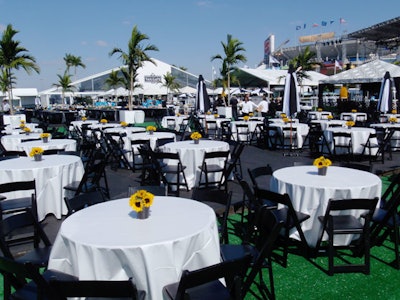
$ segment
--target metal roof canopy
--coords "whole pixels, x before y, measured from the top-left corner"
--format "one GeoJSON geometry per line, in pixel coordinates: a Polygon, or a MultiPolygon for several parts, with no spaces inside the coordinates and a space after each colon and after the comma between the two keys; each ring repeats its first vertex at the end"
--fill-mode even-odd
{"type": "Polygon", "coordinates": [[[349,38],[356,38],[369,40],[378,42],[391,40],[396,38],[399,39],[400,33],[400,16],[387,21],[385,21],[349,34],[349,38]]]}

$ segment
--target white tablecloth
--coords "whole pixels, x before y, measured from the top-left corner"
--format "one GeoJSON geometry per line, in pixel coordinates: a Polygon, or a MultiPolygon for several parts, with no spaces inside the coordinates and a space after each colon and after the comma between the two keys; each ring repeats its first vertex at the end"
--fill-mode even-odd
{"type": "Polygon", "coordinates": [[[183,115],[179,116],[166,116],[162,118],[161,122],[161,126],[164,128],[166,128],[178,131],[180,128],[180,126],[184,120],[188,119],[189,116],[187,115],[183,115]]]}
{"type": "Polygon", "coordinates": [[[19,134],[13,135],[15,134],[10,135],[6,135],[1,137],[1,142],[5,149],[9,151],[20,151],[19,146],[20,144],[21,146],[21,141],[26,140],[35,139],[40,140],[40,134],[38,133],[30,133],[29,135],[23,134],[19,134]]]}
{"type": "Polygon", "coordinates": [[[30,152],[33,147],[40,147],[44,150],[64,149],[66,151],[76,151],[76,140],[72,139],[51,139],[46,143],[45,143],[41,140],[25,142],[19,144],[17,147],[19,151],[25,151],[28,156],[30,152]]]}
{"type": "MultiPolygon", "coordinates": [[[[315,247],[322,229],[317,216],[324,216],[329,199],[372,198],[381,196],[381,179],[377,176],[371,173],[354,169],[330,166],[327,171],[327,176],[319,176],[316,166],[294,166],[280,169],[274,172],[271,178],[270,186],[271,190],[282,194],[287,193],[290,197],[295,209],[311,216],[310,218],[301,224],[303,230],[309,246],[315,247]]],[[[338,243],[349,243],[352,236],[344,236],[335,241],[338,243]]],[[[298,239],[298,235],[295,231],[291,236],[298,239]]]]}
{"type": "MultiPolygon", "coordinates": [[[[233,139],[237,140],[237,129],[236,125],[239,124],[243,124],[248,126],[249,134],[250,135],[254,132],[257,125],[259,124],[263,124],[263,122],[261,121],[252,121],[248,120],[250,121],[232,121],[231,124],[230,122],[233,139]]],[[[240,139],[244,140],[244,136],[240,136],[240,139]]]]}
{"type": "Polygon", "coordinates": [[[393,134],[391,142],[391,146],[395,149],[399,149],[400,147],[400,123],[390,124],[392,123],[379,123],[377,124],[370,124],[370,127],[375,128],[382,128],[390,130],[391,129],[396,129],[393,134]]]}
{"type": "Polygon", "coordinates": [[[321,125],[321,129],[324,130],[331,127],[339,127],[334,125],[338,125],[343,127],[347,126],[345,125],[347,121],[343,120],[312,120],[311,123],[318,123],[321,125]]]}
{"type": "MultiPolygon", "coordinates": [[[[45,155],[41,161],[34,161],[34,158],[28,157],[23,157],[0,161],[0,183],[4,183],[16,181],[36,180],[38,214],[39,220],[43,220],[47,214],[54,214],[59,220],[62,215],[68,214],[64,199],[65,193],[63,187],[71,183],[76,180],[78,181],[82,178],[84,171],[83,165],[80,157],[71,155],[45,155]]],[[[22,196],[20,193],[14,193],[9,197],[17,197],[22,196]]]]}
{"type": "Polygon", "coordinates": [[[127,140],[128,140],[126,144],[128,145],[129,149],[131,149],[131,145],[130,141],[133,140],[149,140],[150,142],[150,146],[153,150],[156,148],[156,144],[158,139],[167,138],[173,138],[175,142],[176,138],[176,136],[174,133],[170,132],[153,132],[153,134],[149,134],[148,132],[139,132],[141,133],[137,133],[131,134],[127,136],[127,140]]]}
{"type": "Polygon", "coordinates": [[[14,127],[20,126],[19,125],[21,121],[26,121],[26,117],[25,114],[16,114],[14,115],[3,115],[3,124],[6,125],[11,125],[14,127]]]}
{"type": "Polygon", "coordinates": [[[75,275],[82,279],[113,280],[120,280],[133,277],[139,291],[145,291],[147,299],[162,299],[162,287],[168,284],[179,281],[182,270],[192,270],[208,266],[220,262],[218,230],[214,211],[206,205],[189,199],[173,197],[155,197],[153,205],[150,209],[150,218],[143,220],[136,219],[136,212],[132,211],[128,204],[128,198],[110,201],[92,206],[73,214],[62,223],[53,247],[48,267],[75,275]]]}
{"type": "Polygon", "coordinates": [[[341,113],[340,118],[342,120],[347,120],[360,121],[362,122],[367,120],[367,115],[366,113],[356,112],[355,113],[349,112],[343,112],[345,113],[341,113]]]}
{"type": "Polygon", "coordinates": [[[309,111],[308,113],[308,117],[312,120],[327,120],[328,118],[328,116],[332,116],[332,113],[327,111],[309,111]]]}
{"type": "Polygon", "coordinates": [[[146,130],[146,128],[142,127],[115,127],[111,128],[106,128],[104,131],[104,132],[109,133],[114,133],[116,132],[121,133],[125,133],[128,135],[132,133],[141,132],[145,132],[146,130]]]}
{"type": "MultiPolygon", "coordinates": [[[[325,137],[330,147],[331,152],[333,153],[333,147],[334,149],[333,141],[332,132],[349,132],[351,133],[352,145],[353,154],[361,154],[363,150],[363,146],[367,141],[370,134],[371,133],[375,133],[375,130],[371,128],[357,127],[353,127],[350,129],[343,127],[334,127],[330,128],[327,128],[324,132],[325,137]]],[[[373,149],[373,153],[371,154],[376,154],[377,149],[373,149]]],[[[377,142],[376,140],[372,142],[377,142]]]]}
{"type": "MultiPolygon", "coordinates": [[[[194,141],[190,140],[191,141],[182,141],[173,143],[169,143],[161,147],[162,151],[165,152],[179,153],[183,166],[187,166],[184,172],[188,183],[189,189],[193,188],[197,184],[199,179],[200,171],[198,167],[202,164],[205,152],[221,151],[225,151],[229,150],[229,144],[225,142],[219,141],[204,140],[200,140],[199,144],[194,144],[194,141]]],[[[218,173],[217,176],[221,176],[218,173]]]]}
{"type": "MultiPolygon", "coordinates": [[[[296,129],[297,147],[301,148],[303,144],[304,139],[308,133],[309,131],[309,127],[307,124],[301,123],[283,124],[285,123],[273,123],[268,125],[271,127],[276,127],[279,129],[281,136],[283,132],[283,128],[289,128],[291,127],[296,129]]],[[[290,142],[285,139],[285,142],[290,142]]]]}

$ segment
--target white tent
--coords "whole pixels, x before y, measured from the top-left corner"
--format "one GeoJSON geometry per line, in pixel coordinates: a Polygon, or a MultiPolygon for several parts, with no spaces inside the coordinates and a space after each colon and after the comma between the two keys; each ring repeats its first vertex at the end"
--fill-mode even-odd
{"type": "Polygon", "coordinates": [[[388,63],[379,59],[376,59],[352,69],[348,70],[342,72],[328,77],[328,78],[320,80],[320,84],[337,84],[358,83],[362,83],[381,82],[384,75],[386,71],[389,71],[392,77],[400,77],[400,67],[390,63],[388,63]]]}

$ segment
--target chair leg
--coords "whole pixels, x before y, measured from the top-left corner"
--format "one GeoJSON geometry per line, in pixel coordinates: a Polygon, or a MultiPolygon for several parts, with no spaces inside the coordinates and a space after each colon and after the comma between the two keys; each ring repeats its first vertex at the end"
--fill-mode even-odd
{"type": "Polygon", "coordinates": [[[333,276],[334,274],[334,248],[333,241],[334,243],[333,233],[329,232],[328,234],[329,238],[328,247],[328,274],[329,276],[333,276]]]}

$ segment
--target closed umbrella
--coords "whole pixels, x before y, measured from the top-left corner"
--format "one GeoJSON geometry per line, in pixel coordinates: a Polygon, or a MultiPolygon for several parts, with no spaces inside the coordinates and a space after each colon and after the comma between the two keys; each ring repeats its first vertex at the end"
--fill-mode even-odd
{"type": "Polygon", "coordinates": [[[391,78],[390,74],[387,70],[382,81],[379,97],[378,105],[377,107],[378,111],[383,112],[383,113],[392,111],[393,94],[392,89],[393,91],[394,83],[393,78],[391,78]]]}
{"type": "Polygon", "coordinates": [[[204,79],[202,75],[199,75],[198,83],[197,85],[196,104],[196,111],[201,112],[205,112],[209,110],[211,105],[210,106],[210,101],[206,86],[204,79]]]}
{"type": "MultiPolygon", "coordinates": [[[[284,91],[283,108],[283,112],[289,117],[293,118],[296,113],[300,111],[300,102],[298,88],[296,73],[292,65],[290,65],[288,72],[286,76],[284,91]]],[[[290,152],[292,149],[292,122],[290,122],[290,152]]]]}
{"type": "Polygon", "coordinates": [[[292,65],[291,65],[286,76],[284,91],[283,107],[283,111],[287,116],[294,117],[295,114],[300,111],[300,103],[296,73],[292,65]]]}

